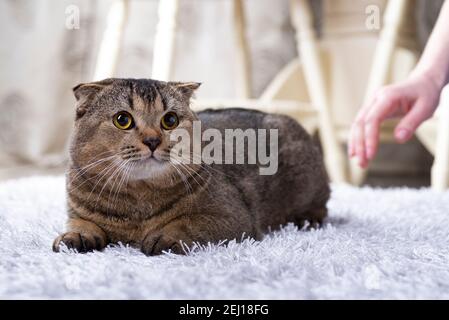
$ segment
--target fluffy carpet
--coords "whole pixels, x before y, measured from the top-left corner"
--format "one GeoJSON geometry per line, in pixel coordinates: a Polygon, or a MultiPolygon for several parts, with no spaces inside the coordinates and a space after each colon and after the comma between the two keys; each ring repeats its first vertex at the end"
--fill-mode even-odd
{"type": "Polygon", "coordinates": [[[0,298],[26,298],[179,299],[215,298],[222,299],[294,299],[449,298],[449,192],[439,193],[428,190],[355,188],[347,186],[334,186],[332,198],[329,203],[330,217],[325,227],[319,230],[302,231],[290,225],[259,242],[247,240],[240,244],[232,242],[226,247],[213,245],[195,249],[187,256],[166,255],[155,257],[146,257],[137,250],[123,246],[110,246],[102,252],[79,254],[67,251],[57,254],[51,251],[52,240],[64,229],[65,211],[64,177],[35,177],[0,183],[0,298]]]}

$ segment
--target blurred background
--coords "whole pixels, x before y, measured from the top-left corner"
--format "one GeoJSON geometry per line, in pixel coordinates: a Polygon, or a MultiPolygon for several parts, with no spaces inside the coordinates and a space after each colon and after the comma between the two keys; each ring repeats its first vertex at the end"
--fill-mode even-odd
{"type": "Polygon", "coordinates": [[[438,126],[434,125],[420,137],[404,145],[391,144],[387,133],[378,156],[366,173],[357,172],[355,180],[350,178],[351,164],[345,162],[345,139],[348,127],[372,85],[393,82],[405,77],[416,62],[434,24],[443,0],[370,1],[358,0],[240,0],[127,0],[0,0],[0,180],[26,176],[63,173],[67,158],[67,145],[74,119],[74,100],[71,88],[81,82],[88,82],[100,77],[158,78],[162,80],[195,81],[203,83],[196,97],[196,108],[239,106],[291,114],[306,124],[308,129],[323,146],[333,181],[382,186],[429,186],[435,148],[431,146],[438,126]],[[373,70],[373,62],[383,54],[389,54],[380,71],[373,70]],[[383,70],[383,75],[375,74],[383,70]]]}

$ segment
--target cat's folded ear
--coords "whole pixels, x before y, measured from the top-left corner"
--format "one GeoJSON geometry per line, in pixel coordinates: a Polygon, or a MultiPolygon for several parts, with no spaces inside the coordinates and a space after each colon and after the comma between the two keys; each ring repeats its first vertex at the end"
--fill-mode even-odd
{"type": "Polygon", "coordinates": [[[200,87],[201,83],[197,82],[168,82],[169,85],[174,87],[179,91],[189,98],[192,97],[196,89],[197,89],[200,87]]]}
{"type": "Polygon", "coordinates": [[[93,96],[91,95],[96,94],[114,81],[113,79],[107,79],[99,81],[86,83],[81,83],[76,86],[72,89],[74,94],[77,101],[81,100],[83,98],[93,96]]]}
{"type": "Polygon", "coordinates": [[[85,83],[81,83],[76,86],[72,89],[75,97],[77,101],[77,108],[76,113],[78,119],[83,116],[87,110],[88,104],[86,103],[107,86],[113,83],[113,79],[106,79],[104,80],[95,82],[85,83]]]}

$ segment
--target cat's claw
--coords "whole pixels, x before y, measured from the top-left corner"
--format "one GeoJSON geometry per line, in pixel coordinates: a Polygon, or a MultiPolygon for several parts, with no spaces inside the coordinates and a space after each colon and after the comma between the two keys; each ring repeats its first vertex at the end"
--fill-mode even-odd
{"type": "Polygon", "coordinates": [[[95,250],[102,250],[105,246],[105,244],[100,237],[95,236],[88,233],[68,232],[63,234],[56,238],[53,244],[53,252],[59,252],[61,244],[64,243],[68,249],[76,249],[80,253],[84,253],[95,250]]]}
{"type": "Polygon", "coordinates": [[[159,255],[163,253],[163,251],[178,254],[185,254],[182,246],[180,241],[175,239],[169,236],[160,233],[158,234],[150,235],[150,234],[145,237],[141,244],[141,250],[145,255],[150,256],[155,255],[159,255]]]}

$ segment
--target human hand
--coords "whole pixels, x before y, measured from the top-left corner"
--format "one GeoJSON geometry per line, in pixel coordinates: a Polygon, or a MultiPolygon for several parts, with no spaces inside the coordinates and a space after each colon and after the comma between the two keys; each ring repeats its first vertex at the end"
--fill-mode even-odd
{"type": "Polygon", "coordinates": [[[397,142],[402,143],[408,141],[421,123],[432,116],[438,104],[442,86],[430,76],[427,74],[423,73],[416,75],[412,75],[407,79],[400,83],[383,87],[376,92],[371,100],[361,108],[353,124],[348,141],[348,153],[350,157],[357,157],[359,165],[364,168],[367,167],[369,161],[373,159],[377,151],[379,142],[380,126],[384,120],[392,118],[402,118],[394,130],[394,135],[397,142]]]}

